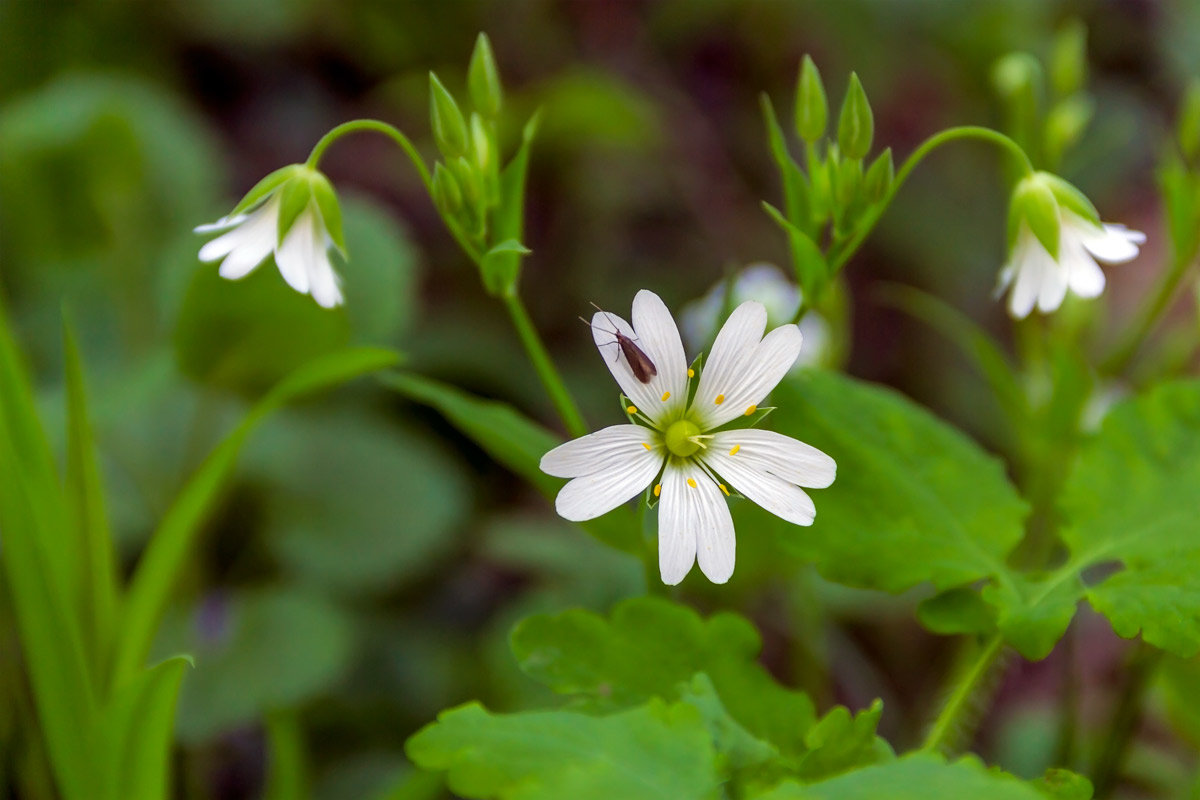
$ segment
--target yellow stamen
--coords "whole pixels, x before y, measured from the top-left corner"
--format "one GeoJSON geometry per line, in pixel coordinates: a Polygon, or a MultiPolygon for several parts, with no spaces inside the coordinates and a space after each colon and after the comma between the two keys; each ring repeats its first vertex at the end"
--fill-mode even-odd
{"type": "Polygon", "coordinates": [[[687,484],[692,488],[697,488],[697,485],[694,479],[689,477],[687,480],[687,484]]]}
{"type": "Polygon", "coordinates": [[[646,450],[650,451],[652,449],[650,444],[643,442],[643,446],[646,450]]]}
{"type": "Polygon", "coordinates": [[[750,405],[744,413],[744,416],[749,416],[753,414],[757,409],[757,405],[750,405]]]}
{"type": "Polygon", "coordinates": [[[655,484],[653,491],[655,497],[660,496],[661,492],[661,484],[655,484]]]}
{"type": "Polygon", "coordinates": [[[689,368],[687,372],[689,378],[693,378],[695,374],[695,373],[694,369],[690,368],[689,368]]]}
{"type": "Polygon", "coordinates": [[[727,496],[730,494],[728,490],[724,484],[718,484],[719,487],[723,493],[727,496]]]}
{"type": "Polygon", "coordinates": [[[626,410],[628,414],[636,414],[637,412],[637,408],[633,405],[629,405],[626,410]]]}
{"type": "Polygon", "coordinates": [[[740,444],[736,445],[735,444],[728,454],[732,456],[735,455],[739,452],[740,448],[740,444]]]}
{"type": "Polygon", "coordinates": [[[726,397],[722,394],[718,394],[713,402],[718,405],[723,403],[726,397]]]}
{"type": "Polygon", "coordinates": [[[661,400],[665,402],[666,401],[670,398],[671,392],[667,391],[662,394],[661,400]]]}

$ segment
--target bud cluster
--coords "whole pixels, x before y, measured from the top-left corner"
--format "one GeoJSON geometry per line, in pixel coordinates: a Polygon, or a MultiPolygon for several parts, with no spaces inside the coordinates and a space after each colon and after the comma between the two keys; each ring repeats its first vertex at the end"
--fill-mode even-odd
{"type": "Polygon", "coordinates": [[[791,155],[783,132],[768,97],[761,99],[772,152],[783,181],[785,203],[783,212],[767,205],[767,211],[788,233],[795,271],[805,296],[815,302],[821,295],[830,277],[831,267],[826,255],[849,242],[870,222],[871,212],[885,204],[896,176],[890,148],[869,162],[874,133],[874,118],[867,96],[856,74],[852,74],[839,112],[834,140],[827,137],[829,110],[825,89],[814,61],[805,55],[800,68],[795,92],[794,131],[804,143],[806,155],[804,169],[791,155]]]}

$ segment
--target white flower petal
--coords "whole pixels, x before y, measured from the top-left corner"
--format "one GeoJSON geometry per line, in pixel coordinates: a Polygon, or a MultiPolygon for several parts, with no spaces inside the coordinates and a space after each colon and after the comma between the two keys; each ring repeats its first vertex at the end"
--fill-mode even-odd
{"type": "Polygon", "coordinates": [[[317,254],[318,240],[314,230],[316,222],[311,209],[306,209],[297,218],[276,251],[276,262],[279,270],[284,279],[294,290],[303,294],[308,294],[310,290],[310,277],[317,254]]]}
{"type": "Polygon", "coordinates": [[[234,227],[238,225],[247,218],[248,214],[242,213],[237,215],[223,217],[212,223],[201,224],[193,228],[193,232],[202,234],[224,230],[234,227]]]}
{"type": "Polygon", "coordinates": [[[715,483],[694,463],[686,462],[678,465],[670,464],[664,474],[659,516],[659,539],[660,573],[664,582],[670,585],[678,584],[690,569],[694,557],[703,572],[714,583],[725,583],[734,571],[736,546],[732,519],[724,496],[715,483]]]}
{"type": "Polygon", "coordinates": [[[752,469],[770,473],[790,483],[809,488],[825,488],[832,484],[836,476],[836,461],[823,451],[791,437],[769,430],[751,428],[714,433],[703,459],[715,469],[717,463],[725,464],[726,459],[736,459],[752,469]]]}
{"type": "MultiPolygon", "coordinates": [[[[637,457],[656,447],[655,438],[652,431],[639,425],[624,424],[609,427],[562,444],[543,455],[539,465],[542,472],[556,477],[573,478],[604,472],[609,472],[629,464],[637,457]]],[[[664,457],[660,450],[654,457],[660,460],[664,457]]]]}
{"type": "Polygon", "coordinates": [[[807,493],[797,486],[741,458],[741,453],[730,456],[727,451],[710,448],[704,455],[705,464],[713,470],[747,498],[771,513],[795,524],[806,526],[812,524],[816,513],[815,505],[807,493]]]}
{"type": "Polygon", "coordinates": [[[556,511],[564,518],[571,521],[580,522],[595,518],[613,509],[632,498],[645,489],[659,472],[663,462],[662,451],[646,450],[643,446],[632,447],[627,460],[614,465],[608,470],[574,478],[561,489],[555,501],[556,511]]]}
{"type": "Polygon", "coordinates": [[[1146,238],[1144,232],[1128,230],[1124,225],[1106,224],[1098,227],[1074,215],[1064,214],[1064,234],[1068,228],[1077,240],[1096,258],[1106,263],[1112,264],[1125,263],[1135,258],[1139,252],[1139,245],[1144,244],[1146,238]]]}
{"type": "Polygon", "coordinates": [[[1027,317],[1032,310],[1039,294],[1046,270],[1057,266],[1046,250],[1027,228],[1022,228],[1012,255],[1011,267],[1014,273],[1012,290],[1009,299],[1009,311],[1012,316],[1019,319],[1027,317]]]}
{"type": "Polygon", "coordinates": [[[618,384],[634,405],[652,421],[656,422],[673,414],[686,400],[687,389],[686,362],[681,341],[674,320],[658,296],[643,289],[635,298],[633,309],[634,326],[614,313],[597,311],[593,316],[591,323],[594,341],[618,384]],[[614,331],[618,331],[640,349],[654,365],[656,374],[643,383],[634,373],[614,331]]]}
{"type": "Polygon", "coordinates": [[[343,297],[340,288],[340,277],[335,270],[329,257],[329,249],[331,242],[318,230],[314,244],[315,256],[310,265],[309,281],[312,296],[321,307],[328,308],[333,308],[343,304],[343,297]]]}
{"type": "Polygon", "coordinates": [[[269,238],[272,246],[274,242],[276,218],[279,202],[273,199],[251,214],[242,218],[236,227],[202,246],[199,252],[199,261],[210,262],[218,260],[248,243],[256,250],[263,240],[269,238]]]}
{"type": "Polygon", "coordinates": [[[1069,254],[1067,242],[1063,242],[1060,246],[1060,261],[1051,261],[1043,270],[1041,283],[1038,291],[1037,306],[1041,312],[1048,313],[1057,309],[1062,303],[1066,295],[1068,283],[1068,268],[1066,260],[1074,256],[1069,254]]]}
{"type": "Polygon", "coordinates": [[[794,365],[801,351],[803,337],[796,325],[788,324],[779,327],[767,334],[753,350],[745,354],[739,369],[730,369],[723,372],[726,383],[711,382],[706,388],[713,396],[702,395],[698,389],[692,408],[695,420],[703,429],[711,429],[747,413],[763,401],[794,365]]]}
{"type": "Polygon", "coordinates": [[[763,304],[753,301],[749,301],[738,306],[731,314],[718,333],[704,366],[693,402],[693,407],[706,408],[714,404],[715,398],[730,386],[762,339],[767,322],[767,313],[763,304]]]}
{"type": "Polygon", "coordinates": [[[1100,296],[1106,284],[1105,275],[1095,260],[1084,247],[1080,241],[1063,241],[1063,252],[1060,257],[1061,263],[1066,272],[1066,278],[1071,291],[1081,297],[1090,298],[1100,296]]]}

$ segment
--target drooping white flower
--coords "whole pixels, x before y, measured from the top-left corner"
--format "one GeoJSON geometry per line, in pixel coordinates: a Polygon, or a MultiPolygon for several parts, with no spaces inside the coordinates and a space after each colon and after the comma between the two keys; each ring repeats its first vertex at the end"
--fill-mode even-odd
{"type": "Polygon", "coordinates": [[[340,210],[332,187],[322,174],[304,165],[291,165],[264,178],[239,204],[232,213],[214,223],[195,227],[197,233],[223,231],[222,235],[206,243],[199,251],[199,260],[206,262],[221,261],[219,273],[224,279],[237,280],[251,274],[272,252],[282,277],[296,292],[311,295],[321,307],[332,308],[342,304],[341,281],[330,258],[330,251],[336,247],[343,250],[340,210]]]}
{"type": "Polygon", "coordinates": [[[688,366],[675,320],[657,295],[642,289],[633,302],[632,325],[613,313],[597,312],[592,319],[593,339],[630,404],[628,412],[637,424],[614,425],[559,446],[542,456],[540,468],[550,475],[571,479],[555,498],[558,514],[571,521],[584,521],[602,515],[652,486],[658,501],[660,574],[665,584],[679,584],[696,562],[711,581],[723,584],[733,573],[735,561],[734,528],[727,501],[731,488],[779,517],[799,525],[812,524],[816,511],[810,496],[800,487],[823,488],[832,484],[837,470],[833,459],[814,447],[775,432],[729,425],[752,414],[797,360],[803,336],[794,324],[782,325],[764,336],[768,314],[761,302],[745,302],[735,309],[715,339],[709,359],[698,377],[688,366]],[[629,338],[655,366],[656,373],[643,382],[636,376],[614,332],[629,338]],[[698,378],[693,396],[691,381],[698,378]]]}
{"type": "Polygon", "coordinates": [[[1068,291],[1085,298],[1094,298],[1102,293],[1107,279],[1097,262],[1113,264],[1128,262],[1137,256],[1146,235],[1121,225],[1101,223],[1089,201],[1071,185],[1048,173],[1036,173],[1020,182],[1015,190],[1010,222],[1014,238],[1009,260],[1000,273],[997,295],[1011,289],[1008,299],[1008,310],[1014,318],[1025,318],[1036,308],[1043,313],[1053,312],[1061,305],[1068,291]]]}

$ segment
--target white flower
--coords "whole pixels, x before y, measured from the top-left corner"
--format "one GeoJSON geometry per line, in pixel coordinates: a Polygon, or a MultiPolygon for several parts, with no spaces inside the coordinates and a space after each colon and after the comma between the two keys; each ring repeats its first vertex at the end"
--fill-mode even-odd
{"type": "Polygon", "coordinates": [[[690,403],[691,379],[696,377],[688,366],[674,319],[657,294],[642,289],[633,302],[631,325],[613,313],[598,312],[591,318],[594,341],[631,405],[628,411],[640,424],[615,425],[559,446],[542,456],[540,469],[553,476],[571,478],[555,499],[558,514],[571,521],[584,521],[608,512],[651,486],[659,502],[659,558],[662,581],[671,585],[681,582],[696,561],[709,580],[723,584],[732,575],[736,556],[733,522],[725,499],[731,488],[785,520],[805,526],[814,522],[815,505],[801,487],[822,488],[832,484],[837,468],[832,458],[809,445],[769,430],[727,427],[731,422],[752,415],[800,355],[802,336],[796,325],[782,325],[764,336],[768,314],[761,302],[745,302],[735,309],[717,336],[690,403]],[[628,337],[654,365],[656,373],[644,383],[636,376],[613,331],[628,337]]]}
{"type": "MultiPolygon", "coordinates": [[[[743,268],[734,279],[731,306],[750,300],[761,302],[767,308],[768,324],[781,324],[794,318],[802,300],[802,292],[778,266],[765,262],[755,262],[743,268]]],[[[680,326],[684,339],[690,347],[699,349],[711,341],[726,303],[729,281],[723,280],[713,285],[704,296],[687,304],[680,313],[680,326]]],[[[800,321],[799,325],[805,345],[793,368],[797,370],[823,363],[829,354],[832,341],[832,333],[828,322],[817,311],[809,310],[800,321]]]]}
{"type": "Polygon", "coordinates": [[[332,235],[322,210],[337,216],[336,223],[340,240],[340,212],[328,181],[313,169],[291,167],[267,177],[276,183],[246,210],[194,229],[198,234],[224,230],[223,235],[206,243],[199,251],[199,259],[205,262],[222,261],[218,273],[226,279],[237,280],[249,276],[272,252],[283,279],[298,293],[311,295],[321,307],[332,308],[342,304],[341,281],[330,259],[330,249],[342,246],[332,235]],[[292,189],[288,184],[299,184],[295,191],[311,193],[283,236],[279,236],[280,216],[286,192],[292,189]],[[281,180],[272,177],[286,171],[292,176],[281,180]]]}
{"type": "Polygon", "coordinates": [[[1062,304],[1068,290],[1083,298],[1097,297],[1103,292],[1106,279],[1096,260],[1109,264],[1126,263],[1137,256],[1146,235],[1121,225],[1101,223],[1090,201],[1072,185],[1049,173],[1039,172],[1025,177],[1015,186],[1010,211],[1010,231],[1014,235],[1009,262],[1002,268],[996,294],[1000,295],[1011,287],[1007,308],[1014,318],[1025,318],[1036,307],[1043,313],[1053,312],[1062,304]]]}

